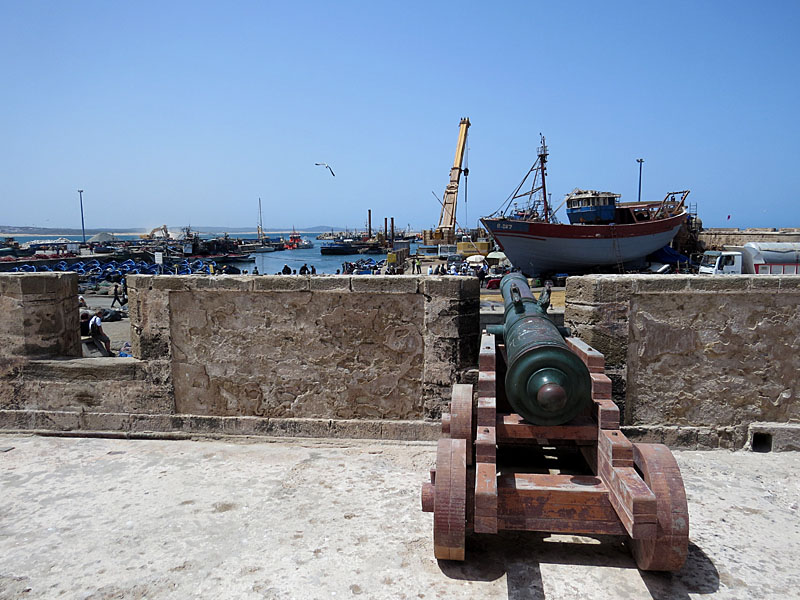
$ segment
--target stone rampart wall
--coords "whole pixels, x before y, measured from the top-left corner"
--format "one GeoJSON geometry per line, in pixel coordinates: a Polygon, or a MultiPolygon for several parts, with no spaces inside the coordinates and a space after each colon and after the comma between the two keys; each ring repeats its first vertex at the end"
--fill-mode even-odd
{"type": "Polygon", "coordinates": [[[565,321],[573,333],[606,355],[607,370],[615,384],[615,400],[624,407],[624,424],[634,427],[672,426],[679,427],[733,429],[737,446],[743,445],[748,425],[755,422],[800,422],[800,276],[604,276],[594,275],[567,279],[565,321]]]}
{"type": "Polygon", "coordinates": [[[9,275],[1,274],[0,283],[0,343],[0,429],[112,430],[134,435],[150,431],[169,433],[215,433],[349,437],[430,438],[438,436],[435,421],[449,398],[450,388],[477,363],[479,306],[477,280],[469,278],[397,276],[393,277],[199,276],[129,276],[131,339],[135,358],[82,359],[80,353],[76,274],[9,275]]]}
{"type": "Polygon", "coordinates": [[[705,249],[721,249],[725,245],[741,246],[748,242],[800,242],[800,229],[795,228],[789,229],[749,229],[720,228],[716,229],[705,229],[701,231],[698,237],[705,249]]]}
{"type": "Polygon", "coordinates": [[[478,339],[478,281],[471,278],[394,276],[330,277],[242,276],[230,277],[130,276],[129,281],[131,326],[137,334],[132,345],[134,356],[143,360],[167,357],[171,364],[177,412],[197,415],[331,418],[404,419],[438,418],[451,385],[476,363],[478,339]]]}
{"type": "Polygon", "coordinates": [[[0,329],[0,359],[12,360],[18,357],[80,356],[79,319],[77,292],[77,276],[73,274],[30,273],[26,274],[8,273],[0,276],[0,318],[2,322],[0,329]]]}

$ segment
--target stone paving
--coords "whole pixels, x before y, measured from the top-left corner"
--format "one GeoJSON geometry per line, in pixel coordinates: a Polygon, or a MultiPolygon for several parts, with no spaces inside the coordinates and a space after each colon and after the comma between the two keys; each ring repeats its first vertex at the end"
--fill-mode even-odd
{"type": "Polygon", "coordinates": [[[335,440],[179,441],[72,438],[1,435],[0,462],[0,600],[39,598],[238,598],[303,599],[355,597],[397,599],[450,598],[512,599],[637,598],[677,599],[696,598],[800,598],[800,523],[798,515],[800,453],[762,454],[723,451],[675,452],[686,482],[691,522],[689,561],[678,575],[639,573],[622,539],[522,534],[474,537],[468,540],[466,563],[437,562],[432,555],[432,516],[420,511],[419,488],[435,458],[435,446],[429,443],[384,443],[335,440]]]}

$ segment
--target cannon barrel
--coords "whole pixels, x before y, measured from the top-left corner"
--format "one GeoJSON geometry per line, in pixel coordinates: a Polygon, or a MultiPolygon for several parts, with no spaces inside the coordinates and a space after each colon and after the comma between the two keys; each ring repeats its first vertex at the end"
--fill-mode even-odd
{"type": "Polygon", "coordinates": [[[559,425],[569,422],[588,407],[591,402],[591,378],[587,367],[568,347],[558,328],[546,315],[546,311],[533,296],[526,278],[521,273],[511,273],[502,278],[500,285],[505,307],[504,322],[502,326],[489,328],[489,332],[502,335],[506,345],[507,365],[505,384],[507,399],[516,412],[531,423],[539,425],[559,425]]]}

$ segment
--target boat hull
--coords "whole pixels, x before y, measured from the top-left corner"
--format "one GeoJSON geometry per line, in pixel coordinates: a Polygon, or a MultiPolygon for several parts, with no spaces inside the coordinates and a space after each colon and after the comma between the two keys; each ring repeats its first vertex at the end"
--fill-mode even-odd
{"type": "Polygon", "coordinates": [[[534,222],[511,219],[498,219],[486,218],[480,219],[513,265],[529,275],[562,272],[573,272],[589,270],[593,267],[638,261],[649,254],[670,243],[685,222],[686,214],[682,213],[669,218],[624,225],[575,225],[534,222]]]}

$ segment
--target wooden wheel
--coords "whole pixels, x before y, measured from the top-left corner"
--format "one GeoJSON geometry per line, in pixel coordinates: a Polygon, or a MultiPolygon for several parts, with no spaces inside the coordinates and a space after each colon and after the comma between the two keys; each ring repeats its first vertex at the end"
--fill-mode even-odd
{"type": "Polygon", "coordinates": [[[450,437],[454,439],[462,439],[466,441],[467,453],[467,463],[472,465],[473,422],[473,414],[472,385],[466,384],[454,384],[452,392],[452,397],[450,409],[449,429],[450,437]]]}
{"type": "Polygon", "coordinates": [[[683,481],[677,462],[668,447],[662,444],[633,444],[634,462],[645,482],[656,497],[658,526],[656,539],[630,539],[633,555],[640,570],[648,571],[678,571],[684,565],[688,552],[688,541],[689,525],[688,508],[683,481]]]}
{"type": "Polygon", "coordinates": [[[437,453],[434,499],[434,554],[437,559],[450,560],[464,560],[465,550],[466,506],[466,441],[462,439],[439,439],[437,453]]]}

